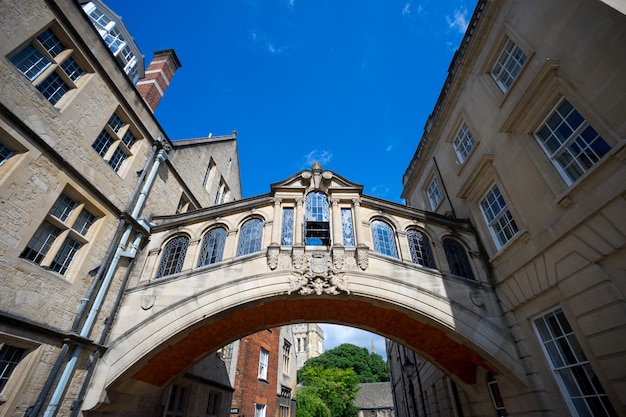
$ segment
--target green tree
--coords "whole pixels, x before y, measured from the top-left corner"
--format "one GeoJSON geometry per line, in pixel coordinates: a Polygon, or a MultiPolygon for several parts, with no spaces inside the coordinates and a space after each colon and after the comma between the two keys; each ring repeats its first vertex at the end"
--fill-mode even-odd
{"type": "Polygon", "coordinates": [[[312,387],[304,387],[298,391],[296,399],[296,417],[332,417],[330,410],[328,407],[316,393],[315,389],[312,387]]]}
{"type": "Polygon", "coordinates": [[[296,417],[355,417],[359,414],[354,404],[354,400],[358,391],[358,384],[355,372],[351,369],[309,367],[303,373],[303,387],[297,395],[296,417]]]}
{"type": "Polygon", "coordinates": [[[370,352],[365,348],[345,343],[325,352],[319,356],[307,360],[304,365],[298,372],[298,382],[305,384],[304,379],[304,373],[307,368],[314,367],[348,369],[353,369],[357,376],[357,383],[384,382],[389,381],[389,373],[387,365],[380,355],[370,352]]]}

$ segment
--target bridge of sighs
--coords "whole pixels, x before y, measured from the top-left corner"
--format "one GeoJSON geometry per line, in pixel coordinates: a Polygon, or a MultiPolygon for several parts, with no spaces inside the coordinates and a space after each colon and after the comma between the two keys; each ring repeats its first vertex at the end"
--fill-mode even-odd
{"type": "Polygon", "coordinates": [[[503,319],[472,228],[467,221],[425,212],[362,194],[363,187],[317,165],[274,185],[268,194],[180,214],[153,218],[150,240],[136,260],[106,350],[98,365],[84,405],[86,409],[97,408],[100,403],[162,387],[208,353],[244,336],[263,329],[291,323],[318,322],[345,324],[374,332],[409,346],[461,383],[474,384],[479,367],[525,386],[525,377],[515,345],[503,319]]]}

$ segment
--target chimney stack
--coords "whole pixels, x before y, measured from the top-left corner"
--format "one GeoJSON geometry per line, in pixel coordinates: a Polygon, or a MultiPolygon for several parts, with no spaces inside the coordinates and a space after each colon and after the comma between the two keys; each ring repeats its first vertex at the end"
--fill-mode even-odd
{"type": "Polygon", "coordinates": [[[154,56],[145,73],[145,77],[141,79],[137,82],[136,87],[141,96],[151,109],[154,112],[171,81],[175,72],[182,66],[173,48],[166,50],[158,51],[154,52],[154,56]]]}

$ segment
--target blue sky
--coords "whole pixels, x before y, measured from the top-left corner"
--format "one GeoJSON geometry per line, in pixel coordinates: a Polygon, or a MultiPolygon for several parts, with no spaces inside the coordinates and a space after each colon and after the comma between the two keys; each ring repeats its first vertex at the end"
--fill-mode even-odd
{"type": "MultiPolygon", "coordinates": [[[[182,64],[155,114],[171,140],[228,134],[237,129],[243,196],[248,197],[270,192],[269,184],[286,178],[318,161],[328,169],[364,186],[364,193],[401,203],[402,177],[418,144],[427,118],[434,106],[447,74],[447,70],[476,4],[476,0],[194,0],[177,3],[161,0],[146,1],[104,0],[122,18],[149,63],[155,50],[174,48],[182,64]]],[[[356,344],[370,348],[372,334],[351,331],[339,332],[364,342],[356,344]]],[[[343,342],[335,330],[327,331],[327,348],[343,342]]],[[[376,351],[384,355],[384,341],[376,337],[376,351]]]]}

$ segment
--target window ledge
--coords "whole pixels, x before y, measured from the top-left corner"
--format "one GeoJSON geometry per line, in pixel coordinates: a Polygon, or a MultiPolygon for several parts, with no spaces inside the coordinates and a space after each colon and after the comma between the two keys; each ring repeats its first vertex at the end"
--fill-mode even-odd
{"type": "Polygon", "coordinates": [[[498,260],[502,254],[508,251],[514,244],[514,242],[520,241],[525,244],[529,239],[530,235],[527,229],[519,230],[518,233],[509,240],[506,244],[501,247],[497,249],[496,253],[491,257],[490,256],[489,262],[495,267],[499,264],[498,260]]]}
{"type": "Polygon", "coordinates": [[[571,193],[578,188],[581,183],[582,183],[599,168],[599,166],[605,163],[607,159],[614,157],[619,160],[622,161],[626,160],[626,138],[623,138],[596,164],[588,170],[564,191],[556,196],[555,201],[557,204],[564,208],[569,207],[573,202],[571,197],[571,193]]]}

